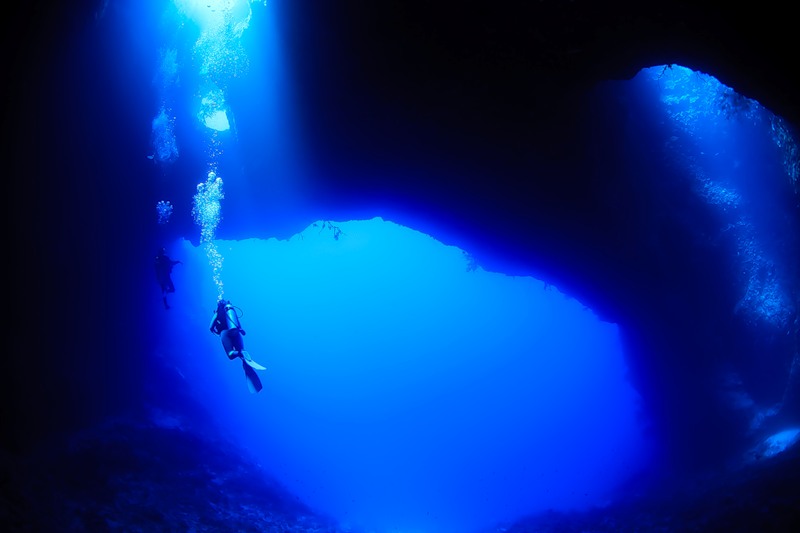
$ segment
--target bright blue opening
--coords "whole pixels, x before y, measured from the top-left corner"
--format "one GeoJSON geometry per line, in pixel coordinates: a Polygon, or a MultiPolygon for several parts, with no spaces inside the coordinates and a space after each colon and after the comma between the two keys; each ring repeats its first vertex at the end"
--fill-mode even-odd
{"type": "Polygon", "coordinates": [[[599,320],[588,308],[541,281],[472,269],[466,254],[411,229],[378,219],[313,225],[289,240],[216,241],[217,250],[223,255],[224,296],[241,309],[246,350],[269,370],[259,373],[265,388],[257,395],[249,394],[240,361],[229,361],[218,338],[207,331],[218,292],[204,250],[184,240],[169,247],[185,264],[177,267],[174,278],[179,290],[170,297],[171,307],[160,327],[172,335],[164,339],[163,356],[178,369],[220,424],[258,457],[264,468],[314,508],[348,523],[381,531],[463,531],[547,509],[576,509],[603,504],[613,490],[646,463],[647,452],[636,394],[625,378],[626,369],[616,326],[599,320]]]}

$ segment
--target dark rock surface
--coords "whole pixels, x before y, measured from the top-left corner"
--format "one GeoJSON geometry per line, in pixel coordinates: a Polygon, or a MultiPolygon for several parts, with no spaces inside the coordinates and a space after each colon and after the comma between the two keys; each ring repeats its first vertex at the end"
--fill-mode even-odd
{"type": "Polygon", "coordinates": [[[168,417],[157,420],[110,419],[105,425],[72,435],[66,442],[55,442],[20,461],[7,457],[2,467],[3,493],[0,503],[0,521],[4,531],[55,532],[118,531],[122,532],[175,531],[222,531],[307,533],[332,533],[338,530],[332,520],[316,515],[274,481],[258,462],[231,443],[179,427],[176,419],[168,417]]]}
{"type": "MultiPolygon", "coordinates": [[[[113,532],[210,531],[317,533],[357,532],[315,513],[284,490],[263,465],[234,444],[216,436],[210,428],[190,423],[185,416],[156,409],[143,416],[113,418],[99,426],[51,443],[22,458],[4,455],[0,464],[0,524],[6,532],[113,532]]],[[[501,524],[479,533],[632,532],[790,532],[800,527],[800,494],[796,488],[800,465],[797,447],[769,459],[762,458],[730,470],[691,478],[662,478],[657,485],[634,483],[629,496],[602,508],[575,512],[549,512],[526,518],[512,524],[501,524]]]]}
{"type": "Polygon", "coordinates": [[[800,497],[796,488],[800,466],[800,457],[796,448],[760,464],[754,464],[721,474],[683,481],[671,487],[654,487],[651,491],[625,502],[619,502],[604,508],[581,513],[550,513],[522,520],[505,528],[505,533],[606,532],[730,532],[787,532],[796,530],[800,523],[800,497]]]}

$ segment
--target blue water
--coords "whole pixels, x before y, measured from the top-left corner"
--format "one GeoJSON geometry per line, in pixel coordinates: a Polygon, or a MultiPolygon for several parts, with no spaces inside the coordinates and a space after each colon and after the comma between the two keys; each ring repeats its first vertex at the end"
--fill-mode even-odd
{"type": "MultiPolygon", "coordinates": [[[[340,223],[342,234],[337,241],[330,230],[311,226],[287,241],[256,239],[217,242],[223,261],[224,296],[241,309],[247,351],[269,370],[260,373],[265,388],[257,395],[249,394],[240,362],[229,362],[218,338],[207,331],[218,292],[202,249],[183,239],[168,246],[172,256],[182,260],[173,277],[178,288],[164,319],[163,357],[178,369],[217,420],[261,460],[264,467],[314,508],[350,524],[385,531],[465,531],[540,510],[583,508],[604,503],[612,490],[646,462],[648,448],[638,398],[627,381],[617,326],[601,321],[579,302],[538,280],[469,269],[464,253],[411,229],[378,219],[340,223]]],[[[154,294],[152,306],[159,307],[159,296],[154,294]]]]}
{"type": "MultiPolygon", "coordinates": [[[[546,281],[486,271],[464,251],[392,221],[389,212],[350,220],[307,219],[299,213],[310,190],[308,174],[324,171],[307,162],[303,133],[294,120],[301,107],[293,98],[291,54],[282,53],[280,6],[237,3],[233,19],[241,21],[252,7],[250,23],[216,40],[203,33],[216,15],[211,2],[186,2],[146,8],[118,2],[129,32],[121,37],[135,44],[133,64],[152,69],[152,93],[143,97],[141,123],[152,127],[142,156],[151,158],[156,194],[149,212],[157,223],[152,240],[181,262],[172,273],[177,292],[167,296],[170,310],[162,309],[161,294],[153,286],[155,357],[176,370],[225,436],[255,455],[265,470],[316,511],[333,517],[343,526],[379,532],[465,532],[546,510],[576,510],[606,506],[626,483],[650,468],[658,445],[649,431],[651,420],[630,380],[618,325],[603,321],[579,300],[546,281]],[[259,372],[264,390],[250,394],[240,362],[228,360],[217,337],[207,331],[212,312],[219,297],[229,298],[241,313],[247,351],[268,370],[259,372]],[[211,173],[220,179],[218,192],[197,202],[198,187],[211,173]]],[[[658,160],[641,161],[643,166],[673,165],[686,179],[681,185],[720,218],[730,217],[730,238],[741,272],[741,311],[750,321],[785,326],[789,304],[778,273],[763,275],[783,252],[759,236],[785,230],[780,212],[765,207],[785,196],[789,184],[780,121],[754,102],[738,99],[714,78],[682,68],[657,66],[613,87],[651,113],[626,119],[651,126],[669,140],[658,160]],[[756,172],[762,177],[756,187],[746,178],[756,172]]],[[[766,407],[738,390],[732,392],[756,420],[766,407]]]]}

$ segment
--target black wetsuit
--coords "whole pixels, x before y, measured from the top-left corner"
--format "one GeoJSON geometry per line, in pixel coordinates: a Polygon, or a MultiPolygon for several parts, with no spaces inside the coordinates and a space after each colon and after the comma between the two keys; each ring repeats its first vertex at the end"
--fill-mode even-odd
{"type": "Polygon", "coordinates": [[[157,282],[158,282],[162,290],[162,295],[166,297],[166,294],[175,292],[174,284],[171,278],[171,275],[174,265],[180,263],[180,261],[170,259],[166,254],[160,253],[155,258],[154,264],[157,282]]]}

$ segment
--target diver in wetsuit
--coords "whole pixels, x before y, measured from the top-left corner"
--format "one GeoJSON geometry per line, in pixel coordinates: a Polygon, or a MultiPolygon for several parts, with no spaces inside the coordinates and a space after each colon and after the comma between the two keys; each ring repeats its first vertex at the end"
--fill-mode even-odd
{"type": "Polygon", "coordinates": [[[174,284],[171,278],[171,275],[174,265],[183,263],[178,260],[172,260],[166,253],[166,248],[161,248],[157,253],[155,257],[154,264],[156,278],[162,290],[162,298],[165,309],[169,309],[166,294],[175,292],[174,284]]]}
{"type": "Polygon", "coordinates": [[[232,360],[238,357],[242,359],[248,387],[251,392],[256,393],[262,389],[262,384],[255,370],[266,370],[263,366],[255,362],[244,349],[243,336],[247,333],[241,326],[237,309],[228,300],[220,299],[213,314],[209,329],[213,333],[220,336],[223,347],[228,358],[232,360]]]}

